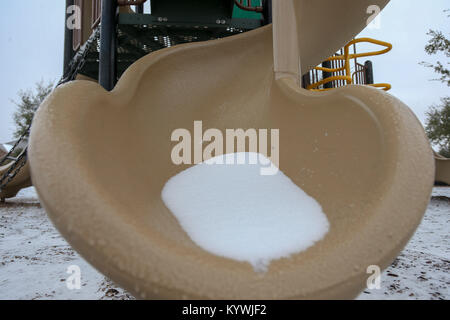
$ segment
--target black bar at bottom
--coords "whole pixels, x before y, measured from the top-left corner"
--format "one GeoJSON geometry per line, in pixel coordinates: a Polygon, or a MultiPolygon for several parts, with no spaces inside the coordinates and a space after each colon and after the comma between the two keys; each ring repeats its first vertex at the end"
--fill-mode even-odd
{"type": "Polygon", "coordinates": [[[107,317],[118,318],[121,311],[128,316],[131,312],[147,314],[147,318],[155,318],[179,320],[201,320],[208,319],[217,320],[221,319],[232,320],[280,320],[297,320],[306,318],[306,315],[313,314],[319,315],[322,310],[333,310],[333,314],[341,314],[348,317],[350,309],[353,317],[359,319],[370,310],[380,310],[380,314],[388,314],[393,317],[404,318],[409,316],[409,312],[416,314],[415,307],[419,311],[426,308],[431,316],[443,314],[448,306],[445,301],[249,301],[206,301],[202,300],[190,301],[169,301],[158,300],[153,301],[27,301],[0,301],[0,305],[3,311],[9,308],[18,315],[25,310],[44,313],[54,312],[56,306],[69,310],[89,308],[89,314],[95,313],[95,306],[103,318],[107,317]]]}

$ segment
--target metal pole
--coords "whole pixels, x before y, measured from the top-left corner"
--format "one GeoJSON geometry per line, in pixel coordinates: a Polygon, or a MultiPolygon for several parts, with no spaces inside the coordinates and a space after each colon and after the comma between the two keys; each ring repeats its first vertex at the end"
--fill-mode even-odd
{"type": "Polygon", "coordinates": [[[117,37],[116,32],[117,4],[117,0],[102,0],[101,28],[100,43],[100,51],[99,74],[99,82],[106,90],[110,91],[114,88],[116,79],[116,53],[117,37]]]}
{"type": "Polygon", "coordinates": [[[265,25],[273,23],[272,22],[272,0],[264,0],[263,11],[264,23],[265,25]]]}
{"type": "Polygon", "coordinates": [[[374,84],[373,63],[372,65],[372,62],[369,60],[365,62],[364,66],[365,72],[364,71],[365,79],[365,84],[374,84]]]}
{"type": "Polygon", "coordinates": [[[311,77],[310,72],[307,73],[302,76],[302,88],[307,89],[307,88],[311,83],[311,77]]]}
{"type": "Polygon", "coordinates": [[[139,14],[143,14],[144,12],[144,4],[140,4],[142,5],[137,5],[135,6],[136,10],[136,13],[139,14]]]}
{"type": "MultiPolygon", "coordinates": [[[[324,68],[328,68],[330,69],[332,68],[331,61],[325,61],[322,63],[322,67],[324,68]]],[[[333,76],[334,75],[330,72],[326,72],[324,71],[322,72],[323,76],[323,79],[326,79],[333,76]]],[[[324,84],[324,88],[327,89],[333,88],[333,82],[329,82],[324,84]]]]}
{"type": "Polygon", "coordinates": [[[64,36],[64,56],[63,75],[66,75],[69,70],[69,64],[72,59],[74,54],[73,49],[73,30],[69,30],[67,23],[70,16],[68,12],[69,7],[73,5],[74,5],[74,0],[66,0],[65,12],[64,31],[65,29],[64,36]]]}

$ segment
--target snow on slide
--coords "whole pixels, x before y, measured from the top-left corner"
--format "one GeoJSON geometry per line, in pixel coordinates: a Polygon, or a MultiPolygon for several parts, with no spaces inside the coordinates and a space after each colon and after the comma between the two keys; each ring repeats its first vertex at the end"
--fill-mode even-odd
{"type": "Polygon", "coordinates": [[[261,175],[261,169],[274,164],[262,154],[255,164],[247,159],[259,155],[252,153],[237,153],[217,157],[192,167],[171,178],[164,187],[162,193],[163,201],[176,217],[181,225],[193,241],[203,249],[216,255],[250,263],[256,271],[266,271],[271,261],[306,250],[324,237],[329,229],[329,222],[319,203],[296,185],[279,169],[275,175],[261,175]],[[245,157],[245,164],[229,164],[231,159],[239,158],[245,157]]]}

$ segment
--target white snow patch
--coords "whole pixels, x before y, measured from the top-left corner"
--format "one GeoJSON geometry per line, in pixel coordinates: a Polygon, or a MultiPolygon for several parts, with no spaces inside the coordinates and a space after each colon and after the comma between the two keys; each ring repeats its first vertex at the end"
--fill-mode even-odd
{"type": "Polygon", "coordinates": [[[192,167],[171,178],[162,189],[162,199],[178,220],[183,228],[195,243],[205,250],[216,255],[250,263],[256,271],[265,271],[272,260],[289,256],[307,249],[323,238],[329,229],[329,223],[319,203],[308,195],[279,170],[275,175],[261,175],[261,163],[270,164],[270,160],[263,156],[259,163],[254,164],[248,160],[258,155],[253,153],[237,153],[217,157],[192,167]],[[243,157],[247,160],[242,164],[229,164],[228,158],[235,156],[237,160],[243,157]]]}

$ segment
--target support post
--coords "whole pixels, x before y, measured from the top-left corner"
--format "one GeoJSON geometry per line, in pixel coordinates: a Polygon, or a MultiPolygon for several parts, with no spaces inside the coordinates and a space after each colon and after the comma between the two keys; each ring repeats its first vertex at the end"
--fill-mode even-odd
{"type": "Polygon", "coordinates": [[[308,89],[307,88],[311,83],[311,79],[310,72],[307,73],[302,76],[302,83],[301,87],[304,89],[308,89]]]}
{"type": "Polygon", "coordinates": [[[294,0],[284,0],[282,1],[274,1],[272,6],[273,14],[273,46],[275,79],[287,78],[291,78],[297,85],[301,87],[302,78],[301,68],[299,46],[299,38],[296,18],[294,7],[294,0]]]}
{"type": "Polygon", "coordinates": [[[136,5],[135,7],[137,15],[138,14],[143,14],[144,12],[144,4],[140,4],[142,5],[136,5]]]}
{"type": "Polygon", "coordinates": [[[365,84],[374,84],[373,66],[372,62],[369,60],[367,61],[366,61],[364,65],[365,73],[364,72],[365,78],[365,84]]]}
{"type": "Polygon", "coordinates": [[[70,7],[74,5],[74,0],[66,0],[65,12],[64,29],[65,30],[64,35],[64,59],[63,74],[64,76],[68,73],[69,69],[69,64],[72,59],[74,55],[73,46],[73,30],[69,30],[67,23],[71,13],[68,12],[70,7]]]}
{"type": "Polygon", "coordinates": [[[100,43],[99,79],[99,84],[109,91],[110,91],[114,88],[116,80],[116,58],[117,36],[116,32],[117,10],[117,0],[102,0],[101,28],[100,43]]]}
{"type": "MultiPolygon", "coordinates": [[[[325,61],[322,63],[322,67],[325,68],[331,69],[331,61],[325,61]]],[[[325,72],[324,70],[323,75],[323,79],[326,79],[332,77],[332,73],[330,72],[325,72]]],[[[327,89],[333,88],[333,83],[331,82],[329,82],[324,84],[324,88],[327,89]]]]}
{"type": "Polygon", "coordinates": [[[263,7],[263,13],[264,21],[264,25],[271,24],[272,22],[272,0],[264,0],[263,7]]]}

